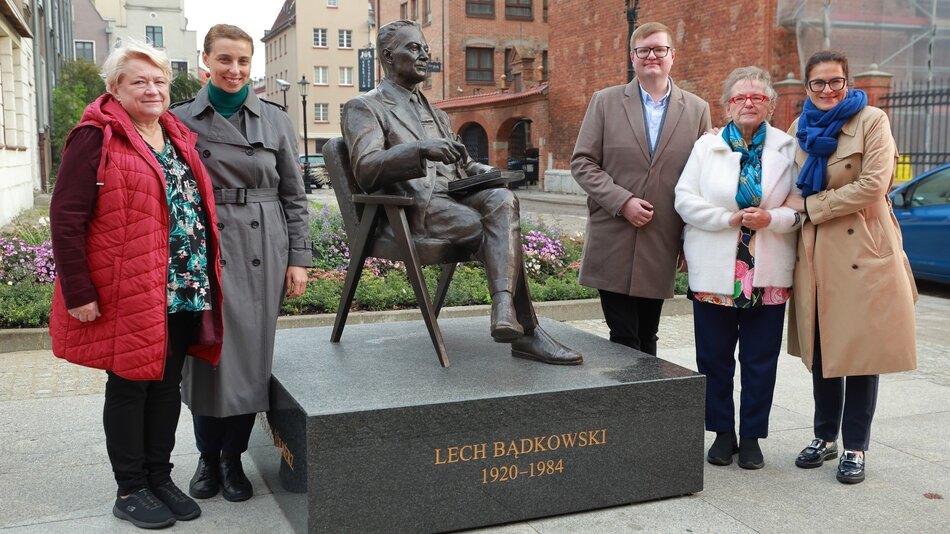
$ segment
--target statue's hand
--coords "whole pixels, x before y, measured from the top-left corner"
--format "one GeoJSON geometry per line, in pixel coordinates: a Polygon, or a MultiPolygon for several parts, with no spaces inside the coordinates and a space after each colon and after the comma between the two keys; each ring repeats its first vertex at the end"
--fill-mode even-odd
{"type": "Polygon", "coordinates": [[[428,160],[437,161],[448,164],[453,164],[460,160],[465,150],[464,145],[454,141],[446,139],[427,139],[420,142],[420,152],[422,157],[428,160]]]}

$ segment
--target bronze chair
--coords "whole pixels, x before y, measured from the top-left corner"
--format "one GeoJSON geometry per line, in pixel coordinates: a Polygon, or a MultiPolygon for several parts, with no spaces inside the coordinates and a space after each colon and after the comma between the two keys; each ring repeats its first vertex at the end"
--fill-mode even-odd
{"type": "Polygon", "coordinates": [[[331,335],[331,342],[339,342],[366,258],[371,257],[403,262],[440,363],[444,367],[450,366],[442,335],[437,320],[453,275],[459,262],[474,260],[471,253],[444,240],[414,237],[410,233],[405,209],[413,204],[410,196],[362,193],[351,170],[347,148],[342,137],[335,137],[326,142],[323,148],[325,163],[344,223],[349,243],[350,258],[338,310],[331,335]],[[430,298],[422,272],[422,265],[442,265],[434,301],[430,298]],[[393,235],[376,232],[383,214],[393,230],[393,235]]]}

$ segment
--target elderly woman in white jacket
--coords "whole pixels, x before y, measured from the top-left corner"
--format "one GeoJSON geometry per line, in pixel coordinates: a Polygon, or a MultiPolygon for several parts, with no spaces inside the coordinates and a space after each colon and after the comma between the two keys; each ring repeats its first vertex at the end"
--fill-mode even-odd
{"type": "Polygon", "coordinates": [[[689,273],[689,297],[693,302],[698,371],[707,376],[705,425],[707,430],[717,434],[706,458],[713,465],[729,465],[737,452],[739,467],[757,470],[765,465],[758,439],[768,437],[768,422],[783,331],[785,306],[791,288],[799,214],[783,205],[788,194],[795,190],[795,141],[788,135],[765,122],[774,109],[776,95],[767,72],[755,67],[740,67],[726,78],[722,100],[730,122],[717,134],[707,134],[697,140],[675,190],[675,208],[685,222],[684,251],[689,273]],[[738,361],[742,365],[739,434],[737,441],[733,398],[736,342],[739,346],[738,361]]]}

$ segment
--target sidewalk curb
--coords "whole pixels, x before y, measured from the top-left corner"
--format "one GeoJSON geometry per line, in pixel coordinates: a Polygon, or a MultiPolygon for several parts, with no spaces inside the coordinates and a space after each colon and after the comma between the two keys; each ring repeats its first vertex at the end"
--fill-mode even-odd
{"type": "MultiPolygon", "coordinates": [[[[534,304],[537,315],[560,321],[597,320],[604,319],[599,299],[584,299],[582,300],[539,302],[534,304]]],[[[13,352],[51,349],[51,342],[47,328],[0,329],[0,354],[13,352]]],[[[350,312],[347,319],[347,324],[368,324],[420,320],[421,315],[418,309],[382,311],[362,311],[350,312]]],[[[278,318],[278,329],[333,326],[336,314],[317,314],[298,316],[282,316],[278,318]]],[[[490,314],[490,305],[446,307],[440,313],[440,318],[451,318],[485,316],[490,314]]],[[[676,296],[665,301],[662,315],[684,315],[693,313],[691,302],[683,296],[676,296]]]]}

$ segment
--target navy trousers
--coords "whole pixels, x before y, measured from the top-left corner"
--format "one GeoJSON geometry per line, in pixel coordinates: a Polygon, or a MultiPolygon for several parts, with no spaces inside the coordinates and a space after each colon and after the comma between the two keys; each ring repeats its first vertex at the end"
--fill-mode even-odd
{"type": "Polygon", "coordinates": [[[248,449],[249,438],[256,418],[256,413],[225,417],[201,416],[193,415],[193,421],[197,447],[202,456],[213,458],[222,455],[235,457],[240,455],[248,449]]]}
{"type": "Polygon", "coordinates": [[[610,341],[624,345],[654,356],[657,356],[658,327],[661,311],[664,299],[657,299],[638,297],[615,293],[603,290],[599,290],[602,308],[609,331],[609,337],[610,341]]]}
{"type": "Polygon", "coordinates": [[[815,437],[825,441],[836,441],[840,429],[843,440],[843,447],[848,450],[865,451],[869,448],[871,425],[876,406],[879,381],[879,375],[870,375],[824,378],[822,372],[819,329],[816,327],[814,354],[812,366],[813,393],[815,405],[814,423],[815,437]]]}
{"type": "Polygon", "coordinates": [[[768,434],[768,426],[784,325],[785,305],[765,305],[744,309],[693,301],[695,339],[698,371],[706,376],[706,401],[705,422],[707,431],[720,432],[735,432],[734,380],[736,363],[735,352],[737,341],[739,348],[738,360],[741,366],[741,384],[739,436],[746,438],[765,438],[768,434]]]}

